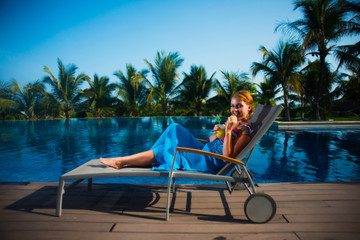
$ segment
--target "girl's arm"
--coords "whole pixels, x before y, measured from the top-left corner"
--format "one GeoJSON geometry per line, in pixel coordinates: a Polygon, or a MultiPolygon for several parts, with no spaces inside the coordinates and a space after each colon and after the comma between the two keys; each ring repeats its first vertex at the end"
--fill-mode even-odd
{"type": "Polygon", "coordinates": [[[248,143],[251,139],[249,135],[240,135],[242,136],[236,138],[232,138],[232,129],[237,126],[237,119],[235,118],[230,117],[226,126],[224,142],[223,147],[223,155],[229,157],[235,158],[240,152],[248,143]]]}
{"type": "Polygon", "coordinates": [[[235,139],[232,139],[230,133],[230,137],[227,138],[230,139],[229,143],[226,142],[226,136],[224,140],[223,151],[223,155],[228,157],[235,158],[241,151],[249,142],[251,139],[249,135],[242,135],[239,137],[235,139]]]}

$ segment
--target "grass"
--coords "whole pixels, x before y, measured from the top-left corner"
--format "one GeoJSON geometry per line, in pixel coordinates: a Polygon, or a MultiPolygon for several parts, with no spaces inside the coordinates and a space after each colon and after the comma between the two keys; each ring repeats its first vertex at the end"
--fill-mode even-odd
{"type": "Polygon", "coordinates": [[[358,116],[349,116],[347,117],[337,117],[331,118],[335,121],[360,121],[360,117],[358,116]]]}

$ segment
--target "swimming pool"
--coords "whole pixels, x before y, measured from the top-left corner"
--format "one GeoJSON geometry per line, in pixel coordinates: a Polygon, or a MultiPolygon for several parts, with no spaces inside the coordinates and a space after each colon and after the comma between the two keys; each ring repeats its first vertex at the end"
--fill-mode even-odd
{"type": "MultiPolygon", "coordinates": [[[[180,123],[192,132],[196,137],[206,139],[211,134],[214,123],[214,118],[202,117],[145,117],[141,118],[84,119],[24,121],[0,121],[0,181],[5,182],[37,181],[42,182],[57,182],[61,175],[84,163],[89,160],[101,157],[110,157],[127,155],[150,149],[152,145],[166,128],[170,124],[174,122],[180,123]]],[[[305,131],[281,131],[269,130],[256,147],[248,167],[253,172],[255,183],[274,182],[317,182],[340,181],[360,181],[360,130],[334,131],[309,130],[305,131]]],[[[158,183],[167,183],[165,178],[160,179],[138,178],[109,178],[95,180],[95,182],[158,183]]],[[[176,182],[189,183],[209,183],[208,181],[180,180],[176,182]]]]}

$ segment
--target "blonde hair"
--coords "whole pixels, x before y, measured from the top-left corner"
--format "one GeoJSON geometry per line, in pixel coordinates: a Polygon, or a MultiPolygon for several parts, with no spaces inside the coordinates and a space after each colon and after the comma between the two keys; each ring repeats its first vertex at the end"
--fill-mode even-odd
{"type": "Polygon", "coordinates": [[[232,98],[236,98],[239,99],[244,102],[251,107],[249,111],[249,117],[253,114],[254,110],[253,103],[253,98],[249,92],[245,90],[241,90],[236,92],[232,95],[232,98]]]}

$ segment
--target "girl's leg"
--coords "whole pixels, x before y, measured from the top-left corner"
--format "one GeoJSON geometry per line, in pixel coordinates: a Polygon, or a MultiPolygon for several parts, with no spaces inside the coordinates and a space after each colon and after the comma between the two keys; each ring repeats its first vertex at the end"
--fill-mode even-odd
{"type": "Polygon", "coordinates": [[[109,158],[100,158],[101,163],[103,163],[103,164],[114,168],[119,169],[126,165],[126,166],[133,167],[148,167],[152,165],[155,161],[154,153],[153,150],[148,150],[150,151],[147,151],[128,156],[123,157],[109,158]]]}

